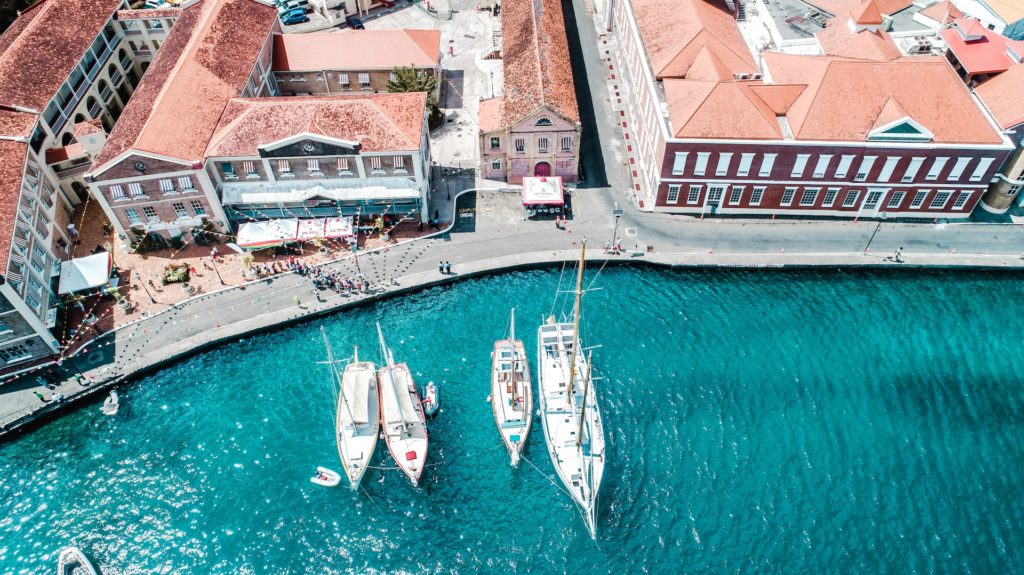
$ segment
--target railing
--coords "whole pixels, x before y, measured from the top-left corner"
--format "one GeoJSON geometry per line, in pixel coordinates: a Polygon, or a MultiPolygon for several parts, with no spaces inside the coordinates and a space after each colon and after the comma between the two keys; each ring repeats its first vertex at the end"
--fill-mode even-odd
{"type": "Polygon", "coordinates": [[[59,180],[62,180],[86,173],[89,169],[91,164],[88,162],[83,163],[85,164],[70,167],[62,170],[55,171],[55,174],[59,180]]]}

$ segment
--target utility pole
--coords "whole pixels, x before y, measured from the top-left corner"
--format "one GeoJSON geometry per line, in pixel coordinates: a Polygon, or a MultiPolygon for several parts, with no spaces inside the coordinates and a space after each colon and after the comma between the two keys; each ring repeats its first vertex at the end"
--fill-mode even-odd
{"type": "Polygon", "coordinates": [[[617,230],[619,222],[619,218],[623,215],[624,211],[620,208],[618,206],[617,202],[615,202],[614,207],[612,213],[614,220],[613,236],[611,244],[611,248],[613,252],[617,252],[616,248],[617,236],[617,230]]]}
{"type": "Polygon", "coordinates": [[[219,272],[215,258],[215,256],[211,255],[211,260],[213,268],[219,280],[221,285],[226,285],[219,272]]]}
{"type": "Polygon", "coordinates": [[[866,254],[875,236],[878,232],[883,222],[880,219],[874,231],[870,237],[864,249],[864,253],[866,254]]]}
{"type": "Polygon", "coordinates": [[[135,278],[139,281],[139,283],[147,294],[153,305],[157,303],[154,297],[147,287],[142,281],[141,275],[137,270],[134,273],[135,278]]]}

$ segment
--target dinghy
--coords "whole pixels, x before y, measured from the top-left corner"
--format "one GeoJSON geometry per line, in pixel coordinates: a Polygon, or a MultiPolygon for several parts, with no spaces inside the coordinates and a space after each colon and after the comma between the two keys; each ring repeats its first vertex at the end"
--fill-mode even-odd
{"type": "Polygon", "coordinates": [[[61,551],[58,558],[57,575],[98,575],[98,571],[77,547],[67,547],[61,551]]]}
{"type": "Polygon", "coordinates": [[[340,483],[341,479],[339,474],[329,469],[322,467],[317,467],[317,473],[310,479],[312,483],[325,487],[335,487],[340,483]]]}
{"type": "Polygon", "coordinates": [[[423,407],[426,416],[432,418],[435,416],[439,408],[439,403],[438,386],[432,381],[427,384],[424,392],[423,407]]]}
{"type": "Polygon", "coordinates": [[[105,399],[101,410],[103,414],[110,416],[115,415],[119,409],[119,397],[116,390],[111,390],[110,395],[105,399]]]}

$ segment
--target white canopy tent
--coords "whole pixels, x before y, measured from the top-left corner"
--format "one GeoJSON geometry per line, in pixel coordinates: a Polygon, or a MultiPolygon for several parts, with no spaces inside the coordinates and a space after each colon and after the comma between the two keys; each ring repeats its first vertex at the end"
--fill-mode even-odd
{"type": "Polygon", "coordinates": [[[563,186],[561,177],[555,177],[548,176],[544,177],[523,177],[523,186],[522,201],[524,206],[553,205],[561,206],[564,202],[563,193],[563,186]]]}
{"type": "Polygon", "coordinates": [[[304,241],[316,238],[330,238],[351,237],[353,233],[353,222],[351,217],[336,217],[332,218],[290,219],[280,219],[245,223],[240,226],[237,235],[237,245],[243,249],[252,250],[264,249],[298,241],[304,241]]]}
{"type": "Polygon", "coordinates": [[[75,258],[61,263],[61,268],[58,293],[62,295],[87,290],[106,285],[109,281],[112,268],[112,260],[109,252],[104,252],[99,253],[82,258],[75,258]]]}

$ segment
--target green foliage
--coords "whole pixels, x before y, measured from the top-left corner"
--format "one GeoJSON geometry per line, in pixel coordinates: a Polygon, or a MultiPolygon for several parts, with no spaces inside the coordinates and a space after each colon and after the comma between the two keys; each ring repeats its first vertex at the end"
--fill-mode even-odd
{"type": "Polygon", "coordinates": [[[437,103],[437,97],[436,92],[438,79],[435,76],[411,67],[397,67],[393,69],[394,79],[388,82],[388,92],[427,92],[427,103],[428,107],[436,107],[437,103]]]}

